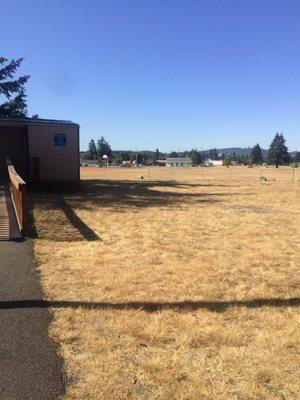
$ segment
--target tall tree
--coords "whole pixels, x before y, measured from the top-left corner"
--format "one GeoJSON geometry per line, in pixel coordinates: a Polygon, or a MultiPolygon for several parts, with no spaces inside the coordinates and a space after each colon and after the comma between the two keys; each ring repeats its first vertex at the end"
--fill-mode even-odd
{"type": "Polygon", "coordinates": [[[105,155],[111,158],[112,150],[111,152],[111,147],[108,142],[103,138],[105,137],[100,137],[102,138],[97,141],[97,150],[98,158],[102,160],[104,154],[105,155]]]}
{"type": "Polygon", "coordinates": [[[209,159],[214,160],[218,160],[218,153],[216,149],[214,148],[215,149],[210,149],[208,155],[209,159]]]}
{"type": "Polygon", "coordinates": [[[290,155],[289,155],[287,147],[285,145],[285,140],[282,133],[280,134],[277,132],[272,142],[268,151],[267,161],[269,165],[270,164],[276,165],[276,169],[280,165],[288,164],[290,160],[290,155]]]}
{"type": "Polygon", "coordinates": [[[223,166],[224,165],[227,167],[231,166],[231,156],[229,155],[227,155],[224,160],[223,162],[223,166]]]}
{"type": "Polygon", "coordinates": [[[25,86],[30,76],[26,75],[16,78],[15,77],[16,71],[20,66],[24,58],[14,59],[9,62],[6,58],[0,56],[0,96],[3,96],[5,100],[0,106],[0,116],[5,117],[25,117],[27,114],[27,106],[26,101],[25,86]]]}
{"type": "Polygon", "coordinates": [[[202,153],[200,152],[196,149],[192,149],[189,153],[189,157],[191,158],[192,164],[193,165],[199,165],[203,163],[204,159],[202,153]]]}
{"type": "Polygon", "coordinates": [[[251,159],[253,164],[261,164],[263,161],[263,157],[260,145],[257,143],[253,148],[251,154],[251,159]]]}
{"type": "Polygon", "coordinates": [[[178,157],[178,153],[174,151],[173,150],[170,154],[170,157],[173,158],[177,158],[178,157]]]}
{"type": "Polygon", "coordinates": [[[155,154],[155,161],[159,160],[160,156],[160,152],[159,149],[156,149],[155,154]]]}
{"type": "Polygon", "coordinates": [[[96,145],[94,140],[92,138],[90,142],[89,141],[88,150],[88,159],[92,160],[96,160],[98,157],[98,155],[96,145]]]}

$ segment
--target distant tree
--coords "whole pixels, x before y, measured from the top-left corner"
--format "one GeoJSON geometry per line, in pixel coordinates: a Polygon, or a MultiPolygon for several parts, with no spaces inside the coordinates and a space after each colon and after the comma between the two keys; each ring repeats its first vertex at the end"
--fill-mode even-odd
{"type": "Polygon", "coordinates": [[[192,149],[189,154],[190,160],[191,158],[192,165],[198,165],[198,153],[197,149],[192,149]]]}
{"type": "Polygon", "coordinates": [[[203,154],[196,149],[192,149],[189,153],[189,157],[191,158],[192,164],[193,165],[199,165],[203,163],[204,161],[204,159],[203,154]]]}
{"type": "Polygon", "coordinates": [[[249,165],[251,163],[250,160],[249,156],[244,154],[243,153],[240,157],[240,163],[246,166],[247,165],[249,165]]]}
{"type": "Polygon", "coordinates": [[[260,145],[257,143],[253,148],[251,154],[251,159],[253,164],[261,164],[263,161],[263,157],[260,145]]]}
{"type": "Polygon", "coordinates": [[[27,109],[25,89],[25,85],[30,77],[29,75],[25,75],[15,79],[15,74],[17,70],[20,66],[24,58],[14,59],[9,62],[6,58],[0,56],[0,95],[3,95],[6,100],[4,103],[0,104],[0,116],[5,117],[27,117],[27,109]]]}
{"type": "Polygon", "coordinates": [[[111,147],[107,141],[105,140],[103,136],[97,142],[97,151],[98,159],[102,161],[103,155],[108,155],[106,156],[111,157],[112,153],[111,147]]]}
{"type": "Polygon", "coordinates": [[[300,163],[300,152],[296,152],[294,158],[294,162],[299,163],[300,163]]]}
{"type": "Polygon", "coordinates": [[[91,139],[88,146],[88,154],[89,160],[95,160],[99,157],[98,156],[96,145],[94,140],[92,139],[91,139]]]}
{"type": "Polygon", "coordinates": [[[124,161],[129,161],[130,159],[130,152],[128,151],[125,151],[121,152],[121,155],[124,161]]]}
{"type": "Polygon", "coordinates": [[[227,155],[224,160],[223,163],[225,166],[229,167],[231,164],[231,159],[230,155],[227,155]]]}
{"type": "Polygon", "coordinates": [[[289,155],[287,147],[285,145],[285,140],[282,133],[280,135],[277,131],[268,151],[267,162],[268,164],[275,165],[277,169],[279,165],[284,165],[289,163],[290,159],[290,155],[289,155]]]}
{"type": "Polygon", "coordinates": [[[143,156],[142,153],[137,153],[136,156],[136,160],[137,164],[143,164],[144,162],[143,156]]]}
{"type": "Polygon", "coordinates": [[[116,153],[113,153],[112,160],[113,163],[118,164],[118,165],[122,163],[123,160],[122,153],[120,152],[116,153]]]}
{"type": "Polygon", "coordinates": [[[154,161],[155,161],[159,160],[160,156],[160,152],[159,149],[156,149],[155,153],[155,157],[154,161]]]}
{"type": "Polygon", "coordinates": [[[208,158],[212,160],[218,160],[218,154],[217,149],[210,149],[208,154],[208,158]]]}
{"type": "Polygon", "coordinates": [[[135,162],[137,164],[142,164],[143,162],[143,158],[142,153],[138,152],[132,152],[130,156],[130,160],[131,162],[135,162]]]}
{"type": "Polygon", "coordinates": [[[83,161],[89,160],[89,156],[88,151],[81,151],[80,154],[80,160],[83,161]]]}
{"type": "Polygon", "coordinates": [[[177,158],[178,157],[178,153],[174,151],[172,151],[169,156],[172,158],[177,158]]]}

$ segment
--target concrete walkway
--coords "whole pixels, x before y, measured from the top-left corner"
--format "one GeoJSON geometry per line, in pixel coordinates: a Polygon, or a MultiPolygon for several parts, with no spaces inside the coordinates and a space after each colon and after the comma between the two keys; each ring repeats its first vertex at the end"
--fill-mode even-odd
{"type": "Polygon", "coordinates": [[[48,335],[48,327],[52,317],[46,308],[9,308],[9,301],[32,300],[42,300],[42,293],[37,274],[33,267],[33,251],[32,242],[29,240],[21,243],[7,242],[0,242],[0,399],[11,400],[48,400],[57,399],[64,391],[64,385],[62,369],[64,364],[57,354],[57,348],[48,335]]]}

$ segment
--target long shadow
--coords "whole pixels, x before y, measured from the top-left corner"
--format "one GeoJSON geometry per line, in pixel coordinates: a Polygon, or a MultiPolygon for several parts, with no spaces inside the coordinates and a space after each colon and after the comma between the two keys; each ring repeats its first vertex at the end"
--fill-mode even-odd
{"type": "Polygon", "coordinates": [[[69,221],[71,225],[73,225],[74,228],[78,230],[80,234],[84,237],[85,240],[90,241],[102,241],[102,239],[89,227],[84,223],[74,211],[72,207],[66,202],[64,198],[60,198],[59,202],[62,210],[69,221]]]}
{"type": "MultiPolygon", "coordinates": [[[[223,197],[239,195],[235,192],[220,192],[190,193],[182,191],[186,189],[201,187],[201,184],[186,183],[182,183],[174,181],[147,181],[143,180],[139,181],[109,180],[87,180],[81,182],[80,190],[69,197],[66,196],[67,200],[70,199],[77,208],[84,208],[88,209],[96,206],[113,208],[118,211],[125,207],[129,206],[136,209],[140,208],[160,206],[174,206],[178,207],[188,202],[193,203],[215,203],[224,200],[223,197]]],[[[247,193],[248,196],[254,193],[247,193]]]]}
{"type": "Polygon", "coordinates": [[[300,298],[289,298],[285,299],[281,298],[257,298],[259,299],[247,300],[225,301],[194,301],[172,302],[126,302],[122,303],[96,302],[74,301],[58,301],[36,300],[26,300],[4,301],[0,301],[0,309],[34,308],[47,308],[51,307],[58,308],[77,308],[92,309],[125,310],[130,309],[141,310],[149,312],[155,312],[164,309],[169,309],[177,311],[207,309],[211,311],[220,312],[224,311],[230,307],[245,307],[250,308],[273,307],[277,308],[282,307],[298,307],[300,304],[300,298]]]}
{"type": "MultiPolygon", "coordinates": [[[[105,180],[100,179],[82,181],[78,191],[71,193],[70,192],[64,193],[42,192],[32,191],[30,195],[33,206],[46,212],[44,215],[51,211],[55,212],[60,211],[64,212],[64,217],[57,221],[57,229],[53,229],[53,221],[49,221],[49,227],[51,224],[51,232],[46,233],[45,239],[57,241],[79,241],[84,240],[93,241],[102,240],[95,232],[84,223],[74,211],[74,209],[83,209],[93,211],[96,209],[109,209],[115,212],[122,212],[126,209],[136,210],[147,207],[160,207],[164,206],[177,208],[184,207],[188,204],[207,204],[225,201],[227,196],[234,196],[239,193],[227,191],[186,192],[186,189],[192,189],[203,186],[208,186],[213,187],[216,185],[204,185],[192,183],[172,181],[150,181],[142,180],[138,181],[110,180],[105,180]],[[70,234],[71,228],[74,228],[70,234]]],[[[29,214],[29,223],[30,227],[28,236],[34,238],[39,238],[39,228],[35,224],[32,211],[29,214]]],[[[42,224],[47,225],[46,219],[42,224]]],[[[51,213],[49,215],[51,219],[51,213]]]]}
{"type": "Polygon", "coordinates": [[[57,221],[59,226],[56,233],[52,228],[52,235],[55,239],[55,241],[79,241],[83,240],[92,241],[102,241],[101,237],[94,232],[75,212],[72,207],[68,204],[64,198],[59,195],[54,197],[46,193],[44,196],[40,195],[31,197],[31,201],[28,210],[28,224],[27,237],[34,238],[39,238],[39,231],[34,218],[33,208],[40,206],[48,211],[53,210],[62,211],[65,217],[66,217],[67,225],[72,226],[78,234],[75,236],[64,232],[62,221],[57,221]]]}

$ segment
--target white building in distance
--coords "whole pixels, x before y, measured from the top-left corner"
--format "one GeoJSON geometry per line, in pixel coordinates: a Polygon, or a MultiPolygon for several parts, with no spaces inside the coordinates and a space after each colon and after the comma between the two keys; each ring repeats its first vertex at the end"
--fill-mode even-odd
{"type": "Polygon", "coordinates": [[[192,166],[192,162],[190,158],[173,158],[169,157],[171,158],[166,158],[166,167],[190,167],[192,166]]]}
{"type": "Polygon", "coordinates": [[[205,161],[205,165],[208,166],[221,166],[223,165],[223,161],[221,160],[211,160],[209,159],[205,161]]]}

